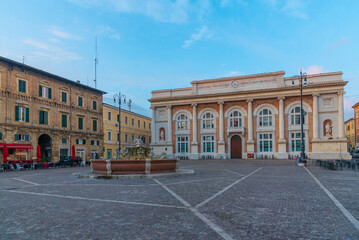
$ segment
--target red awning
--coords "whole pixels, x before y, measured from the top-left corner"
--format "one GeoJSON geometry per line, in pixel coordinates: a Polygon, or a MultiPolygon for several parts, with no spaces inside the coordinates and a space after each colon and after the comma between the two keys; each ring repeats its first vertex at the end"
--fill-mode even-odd
{"type": "Polygon", "coordinates": [[[0,144],[0,148],[4,148],[5,145],[8,149],[33,149],[33,146],[30,144],[0,144]]]}

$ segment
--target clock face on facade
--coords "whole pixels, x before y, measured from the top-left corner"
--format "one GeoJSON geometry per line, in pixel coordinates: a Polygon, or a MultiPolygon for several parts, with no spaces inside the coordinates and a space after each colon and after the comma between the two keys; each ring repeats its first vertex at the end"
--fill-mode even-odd
{"type": "Polygon", "coordinates": [[[239,85],[237,81],[233,81],[231,84],[232,87],[237,88],[239,85]]]}

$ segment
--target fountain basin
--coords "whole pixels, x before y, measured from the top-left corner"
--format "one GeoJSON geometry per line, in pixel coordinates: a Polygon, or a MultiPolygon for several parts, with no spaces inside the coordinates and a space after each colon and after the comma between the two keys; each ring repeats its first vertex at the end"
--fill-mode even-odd
{"type": "Polygon", "coordinates": [[[97,174],[117,175],[136,174],[144,174],[163,173],[167,173],[176,172],[178,168],[179,160],[174,159],[158,160],[153,160],[149,159],[143,160],[111,160],[97,159],[91,161],[92,173],[97,174]]]}

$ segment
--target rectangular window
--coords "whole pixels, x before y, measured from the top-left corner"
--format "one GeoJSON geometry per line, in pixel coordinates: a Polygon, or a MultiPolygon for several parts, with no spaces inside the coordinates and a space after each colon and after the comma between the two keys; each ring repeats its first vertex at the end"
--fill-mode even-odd
{"type": "Polygon", "coordinates": [[[63,103],[67,103],[67,92],[61,92],[61,100],[63,103]]]}
{"type": "Polygon", "coordinates": [[[79,96],[78,99],[78,105],[79,107],[83,107],[83,97],[79,96]]]}
{"type": "Polygon", "coordinates": [[[117,116],[117,122],[120,122],[120,117],[118,113],[117,116]]]}
{"type": "Polygon", "coordinates": [[[213,135],[204,135],[206,136],[202,136],[202,152],[214,152],[215,150],[215,140],[213,135]]]}
{"type": "Polygon", "coordinates": [[[39,85],[39,97],[43,97],[46,98],[51,99],[52,95],[52,91],[51,88],[45,87],[41,85],[39,85]]]}
{"type": "Polygon", "coordinates": [[[125,124],[128,124],[128,118],[129,117],[125,116],[125,124]]]}
{"type": "Polygon", "coordinates": [[[67,115],[65,114],[61,114],[61,125],[63,128],[67,128],[67,115]]]}
{"type": "Polygon", "coordinates": [[[144,120],[143,124],[143,128],[146,128],[146,122],[144,120]]]}
{"type": "Polygon", "coordinates": [[[19,134],[15,134],[15,141],[29,141],[29,135],[19,134]]]}
{"type": "Polygon", "coordinates": [[[93,100],[93,110],[97,110],[97,101],[93,100]]]}
{"type": "Polygon", "coordinates": [[[93,122],[93,131],[95,131],[96,133],[97,129],[97,120],[94,119],[93,122]]]}
{"type": "Polygon", "coordinates": [[[67,139],[66,138],[62,138],[62,144],[66,144],[67,143],[67,139]]]}
{"type": "Polygon", "coordinates": [[[25,122],[29,122],[29,108],[18,106],[16,104],[15,109],[15,121],[25,122]]]}
{"type": "Polygon", "coordinates": [[[106,140],[111,141],[112,141],[112,132],[110,131],[108,131],[108,139],[106,140]]]}
{"type": "MultiPolygon", "coordinates": [[[[301,150],[301,133],[299,132],[295,132],[291,134],[291,146],[292,152],[300,152],[301,150]]],[[[305,142],[305,133],[303,133],[304,140],[305,142]]],[[[305,143],[304,145],[304,150],[305,148],[305,143]]]]}
{"type": "Polygon", "coordinates": [[[138,120],[138,127],[140,128],[141,127],[140,120],[138,120]]]}
{"type": "Polygon", "coordinates": [[[133,143],[135,139],[135,138],[134,134],[132,134],[131,139],[133,143]]]}
{"type": "Polygon", "coordinates": [[[259,144],[260,152],[272,152],[273,150],[273,134],[259,134],[259,144]]]}
{"type": "Polygon", "coordinates": [[[44,125],[48,125],[48,112],[46,111],[40,110],[39,113],[39,124],[44,125]]]}
{"type": "Polygon", "coordinates": [[[132,126],[134,126],[134,119],[132,117],[132,126]]]}
{"type": "Polygon", "coordinates": [[[188,142],[189,137],[187,136],[178,136],[177,139],[177,153],[188,153],[188,152],[189,140],[188,142]]]}
{"type": "Polygon", "coordinates": [[[149,123],[149,129],[151,129],[151,123],[149,123]]]}
{"type": "Polygon", "coordinates": [[[83,130],[83,121],[84,121],[83,117],[78,117],[78,128],[79,130],[83,130]]]}
{"type": "Polygon", "coordinates": [[[108,112],[108,120],[111,121],[112,119],[112,113],[110,112],[108,112]]]}
{"type": "Polygon", "coordinates": [[[125,134],[125,141],[127,144],[128,140],[128,134],[125,134]]]}
{"type": "Polygon", "coordinates": [[[26,93],[26,81],[22,80],[19,79],[18,82],[18,92],[25,93],[26,93]]]}

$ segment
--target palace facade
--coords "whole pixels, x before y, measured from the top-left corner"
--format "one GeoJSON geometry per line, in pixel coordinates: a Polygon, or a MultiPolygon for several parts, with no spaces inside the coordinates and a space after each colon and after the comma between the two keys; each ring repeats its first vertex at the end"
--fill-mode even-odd
{"type": "Polygon", "coordinates": [[[357,103],[352,107],[354,110],[354,125],[355,131],[354,129],[355,133],[355,148],[358,149],[359,147],[359,102],[357,103]]]}
{"type": "MultiPolygon", "coordinates": [[[[286,159],[299,156],[301,145],[300,92],[299,79],[294,77],[284,77],[284,71],[259,74],[195,81],[191,82],[192,87],[186,88],[153,91],[150,99],[152,111],[152,141],[151,145],[155,154],[160,154],[164,152],[170,157],[175,157],[195,159],[210,158],[228,159],[229,158],[286,159]]],[[[309,159],[351,159],[347,151],[347,140],[344,135],[344,121],[343,102],[344,86],[348,83],[342,80],[342,72],[307,75],[308,85],[303,88],[304,128],[305,152],[309,159]]]]}
{"type": "MultiPolygon", "coordinates": [[[[60,158],[71,155],[72,144],[76,147],[76,155],[86,160],[96,156],[102,156],[103,150],[102,99],[104,92],[79,83],[6,58],[0,57],[0,149],[7,148],[9,155],[8,160],[35,160],[37,147],[40,146],[42,160],[57,162],[60,158]]],[[[0,154],[1,162],[3,161],[3,154],[0,154]]]]}
{"type": "MultiPolygon", "coordinates": [[[[123,109],[121,109],[121,149],[134,145],[135,140],[140,139],[145,146],[148,146],[151,140],[151,118],[123,109]]],[[[119,139],[119,108],[108,104],[103,103],[103,108],[104,137],[104,147],[105,151],[104,156],[107,159],[114,159],[118,157],[119,139]]]]}
{"type": "Polygon", "coordinates": [[[354,149],[356,148],[355,130],[355,123],[354,118],[351,118],[344,122],[345,130],[345,135],[347,139],[347,143],[348,149],[349,152],[354,149]]]}

